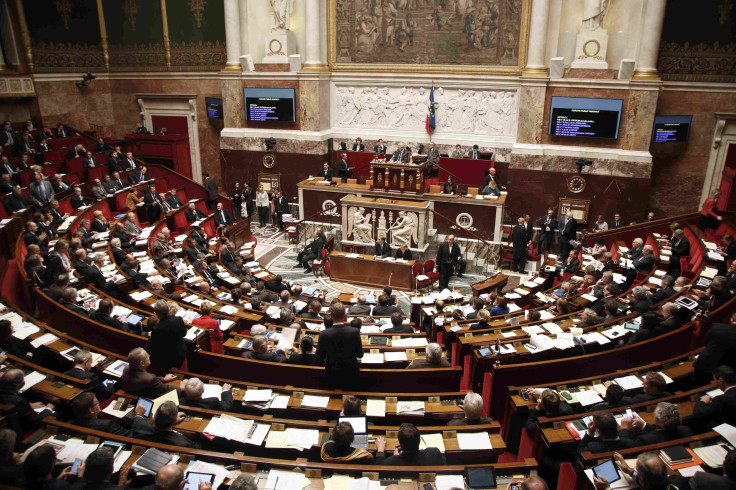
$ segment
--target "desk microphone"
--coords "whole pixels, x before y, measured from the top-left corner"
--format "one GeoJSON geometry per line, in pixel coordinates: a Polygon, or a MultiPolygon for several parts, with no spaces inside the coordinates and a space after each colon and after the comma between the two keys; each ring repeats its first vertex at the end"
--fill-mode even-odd
{"type": "Polygon", "coordinates": [[[390,275],[389,274],[388,287],[392,286],[391,285],[391,279],[394,272],[394,271],[392,268],[390,275]]]}

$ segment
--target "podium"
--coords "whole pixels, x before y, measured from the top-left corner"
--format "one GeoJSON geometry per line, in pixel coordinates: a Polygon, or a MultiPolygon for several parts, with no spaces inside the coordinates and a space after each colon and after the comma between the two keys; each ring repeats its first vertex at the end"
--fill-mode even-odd
{"type": "Polygon", "coordinates": [[[168,167],[190,179],[192,178],[191,160],[188,136],[176,135],[127,134],[124,139],[133,146],[132,150],[136,156],[140,157],[151,163],[160,163],[168,167]]]}
{"type": "Polygon", "coordinates": [[[381,189],[388,191],[422,194],[424,190],[424,168],[422,165],[386,162],[384,161],[374,160],[371,164],[369,182],[373,190],[381,189]]]}

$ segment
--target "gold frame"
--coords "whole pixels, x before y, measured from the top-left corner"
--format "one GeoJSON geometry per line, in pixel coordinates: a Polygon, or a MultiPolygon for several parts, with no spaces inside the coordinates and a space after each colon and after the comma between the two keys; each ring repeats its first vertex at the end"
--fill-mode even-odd
{"type": "Polygon", "coordinates": [[[590,214],[590,200],[576,199],[562,197],[559,199],[558,208],[558,215],[561,216],[568,209],[573,205],[584,206],[584,210],[580,211],[584,214],[580,219],[576,218],[577,222],[581,224],[587,224],[589,220],[590,214]]]}
{"type": "Polygon", "coordinates": [[[532,0],[522,0],[521,25],[520,29],[518,66],[483,66],[459,65],[400,64],[383,63],[379,64],[363,63],[336,63],[336,0],[328,0],[327,13],[328,59],[329,71],[384,72],[397,69],[407,73],[442,73],[465,74],[513,75],[520,76],[527,63],[529,35],[531,18],[531,6],[532,0]]]}

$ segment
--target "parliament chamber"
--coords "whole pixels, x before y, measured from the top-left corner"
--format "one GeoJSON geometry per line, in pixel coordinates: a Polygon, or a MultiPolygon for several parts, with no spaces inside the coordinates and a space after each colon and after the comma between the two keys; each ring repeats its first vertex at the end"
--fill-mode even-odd
{"type": "Polygon", "coordinates": [[[23,2],[0,0],[0,444],[0,488],[57,489],[472,489],[736,489],[736,151],[736,76],[733,72],[735,8],[725,1],[615,0],[232,0],[203,2],[88,0],[23,2]]]}

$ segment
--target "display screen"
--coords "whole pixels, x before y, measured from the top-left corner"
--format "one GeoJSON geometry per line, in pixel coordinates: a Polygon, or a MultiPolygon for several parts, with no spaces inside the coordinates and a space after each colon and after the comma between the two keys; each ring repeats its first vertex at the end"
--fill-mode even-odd
{"type": "Polygon", "coordinates": [[[655,119],[652,137],[652,142],[656,143],[675,142],[682,142],[688,140],[692,120],[692,116],[657,116],[655,119]]]}
{"type": "Polygon", "coordinates": [[[217,119],[223,119],[223,104],[222,99],[210,97],[205,97],[205,101],[207,113],[207,117],[217,119]]]}
{"type": "Polygon", "coordinates": [[[295,90],[290,88],[244,88],[245,110],[246,121],[274,121],[295,122],[295,90]]]}
{"type": "Polygon", "coordinates": [[[615,140],[618,136],[623,99],[574,98],[568,97],[552,97],[549,126],[549,134],[554,136],[611,138],[615,140]]]}

